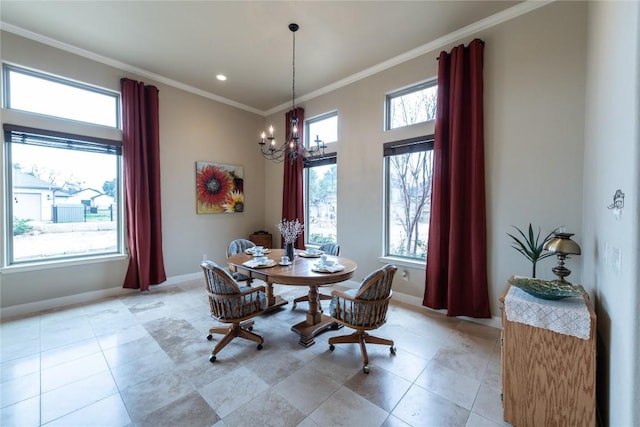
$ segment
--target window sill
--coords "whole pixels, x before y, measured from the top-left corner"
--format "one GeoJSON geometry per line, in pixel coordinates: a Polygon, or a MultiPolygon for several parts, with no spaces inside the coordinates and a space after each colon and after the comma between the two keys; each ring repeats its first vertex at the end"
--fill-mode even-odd
{"type": "Polygon", "coordinates": [[[386,256],[384,257],[379,257],[378,260],[382,263],[391,263],[397,266],[400,266],[412,268],[424,270],[426,269],[426,260],[411,260],[404,258],[386,256]]]}
{"type": "Polygon", "coordinates": [[[64,268],[90,264],[121,261],[128,259],[128,254],[114,254],[112,255],[108,255],[66,260],[44,261],[41,262],[25,263],[8,266],[0,269],[0,273],[4,274],[19,273],[32,271],[45,270],[60,268],[64,268]]]}

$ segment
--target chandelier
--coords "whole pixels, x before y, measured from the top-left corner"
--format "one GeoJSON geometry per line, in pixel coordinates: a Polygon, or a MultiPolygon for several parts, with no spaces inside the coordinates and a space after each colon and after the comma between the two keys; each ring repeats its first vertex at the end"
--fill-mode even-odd
{"type": "Polygon", "coordinates": [[[299,136],[299,123],[295,103],[295,33],[299,28],[298,24],[292,22],[288,27],[293,36],[292,86],[292,110],[289,122],[289,127],[290,133],[282,144],[278,147],[275,137],[273,125],[269,127],[268,132],[262,132],[260,140],[258,143],[263,157],[278,163],[283,161],[288,155],[291,160],[295,160],[300,155],[306,158],[318,156],[324,156],[325,144],[317,135],[314,141],[315,146],[311,147],[305,147],[299,136]]]}

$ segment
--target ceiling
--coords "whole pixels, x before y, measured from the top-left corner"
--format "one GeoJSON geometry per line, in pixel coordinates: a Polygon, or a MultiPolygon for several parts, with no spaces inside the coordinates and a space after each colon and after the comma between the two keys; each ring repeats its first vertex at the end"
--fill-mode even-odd
{"type": "Polygon", "coordinates": [[[441,48],[443,38],[498,13],[518,5],[518,1],[192,1],[25,1],[1,0],[0,5],[0,25],[2,29],[97,59],[111,65],[260,114],[269,114],[290,105],[292,97],[292,65],[293,37],[287,26],[293,21],[301,27],[296,33],[295,83],[296,99],[302,100],[383,69],[387,66],[412,58],[426,46],[431,50],[441,48]],[[229,80],[220,83],[215,76],[219,73],[225,74],[229,80]]]}

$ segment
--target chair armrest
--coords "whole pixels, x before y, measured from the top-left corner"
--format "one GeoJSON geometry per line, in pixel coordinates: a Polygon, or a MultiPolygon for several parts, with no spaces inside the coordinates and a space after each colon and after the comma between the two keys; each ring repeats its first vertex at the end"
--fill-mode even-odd
{"type": "Polygon", "coordinates": [[[344,292],[337,290],[332,290],[331,295],[339,298],[351,301],[356,301],[356,299],[354,297],[344,293],[344,292]]]}
{"type": "Polygon", "coordinates": [[[251,294],[252,293],[261,291],[264,293],[266,293],[266,288],[263,286],[259,286],[255,287],[251,287],[251,288],[241,292],[240,294],[236,294],[242,296],[251,294]]]}

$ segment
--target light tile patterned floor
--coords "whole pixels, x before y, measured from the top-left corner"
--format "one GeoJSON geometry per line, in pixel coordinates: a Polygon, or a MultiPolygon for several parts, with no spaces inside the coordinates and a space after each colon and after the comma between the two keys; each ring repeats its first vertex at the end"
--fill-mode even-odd
{"type": "MultiPolygon", "coordinates": [[[[205,339],[212,322],[203,281],[195,280],[178,285],[153,287],[150,292],[133,292],[129,295],[3,321],[0,329],[1,426],[230,426],[503,426],[500,396],[499,330],[397,303],[390,306],[387,324],[372,334],[396,340],[397,355],[391,357],[388,346],[368,345],[371,373],[364,374],[358,345],[338,345],[332,353],[327,344],[328,337],[352,332],[346,329],[328,331],[318,336],[315,345],[304,349],[290,328],[304,317],[308,304],[302,303],[293,311],[291,305],[256,318],[254,330],[265,338],[264,349],[257,351],[255,343],[237,338],[228,345],[213,364],[207,361],[213,344],[205,339]]],[[[302,288],[276,286],[276,291],[290,301],[301,294],[302,288]]]]}

